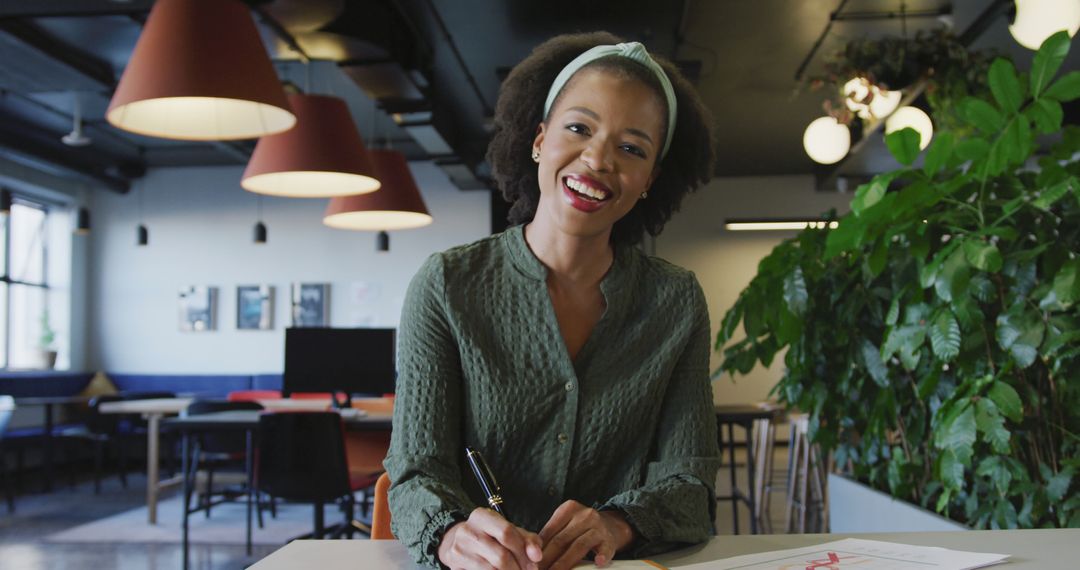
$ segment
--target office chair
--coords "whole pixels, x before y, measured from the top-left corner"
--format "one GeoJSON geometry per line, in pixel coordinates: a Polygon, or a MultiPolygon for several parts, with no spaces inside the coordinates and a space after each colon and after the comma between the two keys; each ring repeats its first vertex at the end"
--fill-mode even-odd
{"type": "Polygon", "coordinates": [[[280,390],[236,390],[228,393],[227,398],[231,402],[244,401],[274,400],[283,398],[280,390]]]}
{"type": "MultiPolygon", "coordinates": [[[[100,405],[109,402],[121,401],[125,398],[117,394],[107,394],[92,398],[89,402],[89,412],[82,424],[61,430],[58,435],[68,441],[85,441],[92,444],[94,457],[94,493],[100,495],[102,471],[105,455],[111,447],[117,457],[117,470],[123,488],[127,488],[127,447],[120,429],[124,416],[117,414],[104,414],[99,411],[100,405]]],[[[69,469],[69,483],[74,486],[75,469],[69,469]]]]}
{"type": "MultiPolygon", "coordinates": [[[[246,451],[246,434],[242,432],[212,433],[197,433],[194,438],[193,460],[189,470],[193,475],[202,470],[206,473],[206,485],[197,498],[198,507],[194,510],[204,510],[206,518],[209,518],[211,509],[214,505],[246,495],[249,482],[245,481],[241,489],[221,488],[220,500],[214,501],[214,473],[220,470],[245,471],[246,451]]],[[[243,410],[262,411],[264,406],[255,401],[196,400],[189,405],[185,413],[190,416],[226,411],[243,410]]],[[[262,527],[261,508],[259,522],[262,527]]],[[[192,512],[190,505],[186,505],[189,511],[192,512]]]]}
{"type": "Polygon", "coordinates": [[[391,515],[388,503],[388,492],[391,482],[388,474],[384,472],[376,482],[375,489],[374,505],[372,515],[372,529],[370,537],[373,540],[391,540],[395,538],[391,530],[391,515]]]}
{"type": "Polygon", "coordinates": [[[342,418],[335,412],[295,412],[267,413],[260,416],[258,453],[256,464],[256,488],[274,497],[293,502],[310,503],[314,505],[314,531],[302,537],[322,538],[328,534],[332,537],[350,536],[363,529],[354,525],[355,500],[353,492],[373,486],[379,475],[350,476],[345,448],[342,418]],[[337,503],[345,513],[344,522],[327,529],[324,523],[324,506],[328,503],[337,503]]]}

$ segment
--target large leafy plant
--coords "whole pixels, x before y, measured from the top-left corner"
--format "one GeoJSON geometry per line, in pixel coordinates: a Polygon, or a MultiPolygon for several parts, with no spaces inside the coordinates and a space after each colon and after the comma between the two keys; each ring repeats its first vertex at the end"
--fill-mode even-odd
{"type": "Polygon", "coordinates": [[[1062,127],[1062,103],[1080,98],[1080,73],[1072,71],[1053,81],[1069,49],[1069,37],[1062,32],[1047,40],[1035,57],[1029,73],[1018,74],[1009,60],[996,59],[987,73],[991,97],[967,97],[956,103],[963,130],[937,133],[919,168],[912,166],[919,154],[918,134],[908,129],[889,135],[886,143],[903,168],[879,175],[857,190],[849,212],[835,229],[809,229],[784,242],[760,263],[758,274],[725,316],[715,347],[725,352],[720,372],[746,373],[760,361],[767,366],[784,347],[786,371],[774,392],[783,402],[811,413],[811,435],[850,475],[907,500],[916,502],[978,528],[1080,526],[1080,388],[1080,133],[1075,126],[1062,127]],[[1038,136],[1054,140],[1051,152],[1034,159],[1038,136]],[[747,337],[729,345],[741,323],[747,337]]]}

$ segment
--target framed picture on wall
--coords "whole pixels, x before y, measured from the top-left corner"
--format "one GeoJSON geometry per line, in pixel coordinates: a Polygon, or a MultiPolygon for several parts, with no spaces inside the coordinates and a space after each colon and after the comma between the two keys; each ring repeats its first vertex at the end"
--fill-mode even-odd
{"type": "Polygon", "coordinates": [[[292,327],[329,327],[329,320],[330,283],[293,283],[291,288],[292,308],[292,327]]]}
{"type": "Polygon", "coordinates": [[[246,330],[272,330],[273,300],[274,287],[267,285],[246,285],[237,287],[237,329],[246,330]]]}
{"type": "Polygon", "coordinates": [[[216,312],[217,288],[205,286],[192,286],[179,290],[179,326],[181,331],[188,332],[200,332],[214,330],[216,326],[216,312]]]}

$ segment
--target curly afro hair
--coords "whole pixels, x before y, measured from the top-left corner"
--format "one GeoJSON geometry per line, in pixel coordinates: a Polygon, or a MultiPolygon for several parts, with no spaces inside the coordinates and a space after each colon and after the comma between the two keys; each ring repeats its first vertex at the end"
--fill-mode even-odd
{"type": "MultiPolygon", "coordinates": [[[[536,47],[529,56],[513,69],[501,87],[494,118],[494,134],[486,155],[495,181],[506,200],[512,204],[508,217],[511,224],[527,223],[532,220],[536,212],[540,194],[536,165],[530,157],[537,126],[548,119],[542,113],[549,89],[559,72],[578,55],[595,46],[620,43],[623,39],[606,32],[559,35],[536,47]]],[[[680,205],[684,195],[697,189],[711,178],[714,167],[713,119],[694,89],[673,64],[663,58],[652,55],[668,76],[676,96],[678,113],[671,147],[660,163],[660,173],[649,190],[648,199],[639,201],[632,210],[614,225],[610,241],[617,245],[632,245],[640,242],[645,232],[656,237],[680,205]]],[[[658,80],[647,68],[627,58],[612,56],[595,60],[583,68],[600,68],[623,76],[640,80],[653,89],[662,103],[666,101],[658,80]]]]}

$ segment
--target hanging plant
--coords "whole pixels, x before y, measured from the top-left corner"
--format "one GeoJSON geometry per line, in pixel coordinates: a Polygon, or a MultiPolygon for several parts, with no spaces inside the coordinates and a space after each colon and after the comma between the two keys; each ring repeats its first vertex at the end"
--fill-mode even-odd
{"type": "MultiPolygon", "coordinates": [[[[826,111],[843,123],[849,123],[856,117],[849,111],[843,89],[845,84],[854,78],[864,78],[872,88],[882,91],[894,91],[908,88],[919,81],[926,81],[926,93],[935,121],[940,128],[948,128],[955,131],[963,128],[964,123],[958,119],[955,104],[969,96],[983,96],[987,94],[986,73],[994,53],[989,50],[969,50],[955,35],[945,30],[919,31],[911,39],[891,36],[876,39],[864,38],[852,40],[840,51],[827,58],[824,67],[824,74],[810,78],[812,88],[826,87],[831,95],[825,104],[826,111]]],[[[872,89],[866,99],[859,99],[860,103],[869,104],[874,94],[872,89]]]]}

